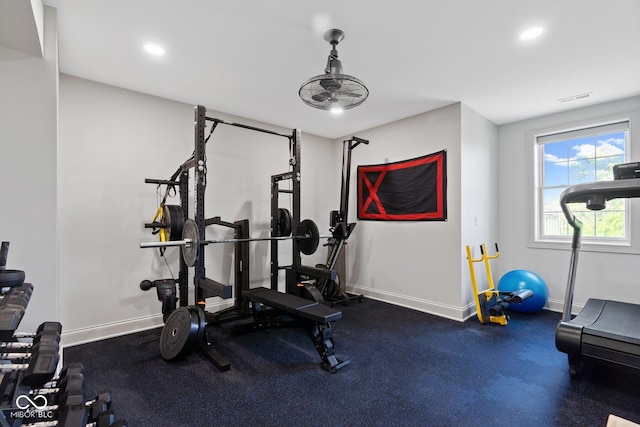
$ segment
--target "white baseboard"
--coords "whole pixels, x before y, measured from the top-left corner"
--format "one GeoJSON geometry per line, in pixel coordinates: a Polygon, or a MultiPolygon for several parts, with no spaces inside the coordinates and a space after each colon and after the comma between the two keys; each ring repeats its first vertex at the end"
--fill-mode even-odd
{"type": "MultiPolygon", "coordinates": [[[[96,341],[138,332],[160,327],[164,324],[162,314],[154,314],[154,315],[138,317],[117,322],[108,323],[70,330],[63,330],[61,338],[61,345],[63,348],[96,341]]],[[[232,306],[234,301],[225,300],[219,302],[207,304],[207,311],[216,312],[232,306]]]]}
{"type": "MultiPolygon", "coordinates": [[[[431,314],[462,322],[476,315],[476,307],[473,301],[465,306],[460,307],[448,305],[436,302],[371,288],[360,286],[351,285],[347,284],[347,292],[354,294],[362,294],[368,298],[377,300],[431,314]]],[[[549,299],[543,309],[556,312],[563,312],[564,301],[549,299]]],[[[573,304],[572,310],[573,314],[579,313],[585,305],[573,304]]]]}
{"type": "MultiPolygon", "coordinates": [[[[564,308],[564,301],[560,300],[555,300],[549,299],[545,307],[546,310],[562,313],[564,308]]],[[[578,304],[574,303],[572,306],[572,314],[575,315],[579,314],[582,309],[584,308],[584,304],[578,304]]]]}
{"type": "Polygon", "coordinates": [[[475,314],[475,309],[474,302],[462,307],[444,304],[437,302],[408,296],[366,287],[351,285],[347,285],[347,292],[354,294],[361,294],[368,298],[385,302],[404,307],[450,319],[462,322],[475,314]]]}

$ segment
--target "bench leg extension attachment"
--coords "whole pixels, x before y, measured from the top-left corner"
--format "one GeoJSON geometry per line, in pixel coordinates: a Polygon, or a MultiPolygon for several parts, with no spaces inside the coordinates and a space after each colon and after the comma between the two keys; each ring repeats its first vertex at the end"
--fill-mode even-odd
{"type": "Polygon", "coordinates": [[[349,364],[349,360],[343,361],[337,359],[334,353],[333,332],[330,324],[323,325],[313,322],[306,329],[308,334],[312,340],[317,351],[322,359],[322,368],[328,371],[334,371],[349,364]]]}

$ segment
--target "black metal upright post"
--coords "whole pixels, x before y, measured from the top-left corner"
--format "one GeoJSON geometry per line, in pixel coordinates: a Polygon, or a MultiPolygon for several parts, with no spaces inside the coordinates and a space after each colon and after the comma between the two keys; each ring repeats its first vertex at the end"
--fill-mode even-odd
{"type": "Polygon", "coordinates": [[[349,190],[350,171],[351,159],[351,153],[350,140],[344,140],[343,143],[343,151],[342,174],[341,191],[340,208],[340,212],[341,220],[348,221],[347,214],[348,216],[349,190]]]}
{"type": "MultiPolygon", "coordinates": [[[[295,129],[293,133],[291,142],[292,146],[292,153],[290,161],[293,167],[292,182],[293,195],[292,218],[292,229],[294,234],[297,234],[300,225],[301,211],[301,155],[300,151],[301,133],[300,129],[295,129]]],[[[293,239],[293,250],[292,248],[293,256],[293,270],[298,271],[301,265],[301,253],[299,243],[296,239],[293,239]]]]}
{"type": "Polygon", "coordinates": [[[351,151],[362,143],[368,145],[370,141],[353,136],[350,140],[343,141],[343,156],[342,171],[341,194],[340,208],[341,216],[343,216],[342,221],[348,222],[349,191],[350,187],[351,157],[351,151]]]}
{"type": "MultiPolygon", "coordinates": [[[[248,299],[244,296],[244,292],[249,290],[250,282],[250,268],[249,261],[250,257],[249,242],[245,241],[235,243],[235,289],[234,287],[235,306],[241,316],[248,316],[250,313],[248,299]]],[[[249,238],[249,220],[245,219],[234,222],[236,223],[235,237],[240,240],[249,238]]]]}
{"type": "MultiPolygon", "coordinates": [[[[180,267],[178,280],[179,294],[179,302],[180,306],[188,306],[189,304],[188,298],[189,294],[189,289],[188,276],[189,268],[184,260],[182,256],[180,256],[180,267]]],[[[189,170],[183,168],[180,174],[179,182],[180,182],[179,188],[180,194],[180,201],[183,214],[183,218],[188,218],[189,212],[189,170]]]]}
{"type": "MultiPolygon", "coordinates": [[[[278,176],[271,176],[271,202],[270,206],[271,216],[271,233],[272,237],[277,227],[277,214],[279,203],[279,183],[282,177],[278,176]]],[[[278,256],[278,243],[275,239],[270,242],[270,253],[271,257],[270,268],[270,279],[271,289],[278,290],[278,275],[279,271],[278,256]]]]}
{"type": "MultiPolygon", "coordinates": [[[[284,192],[292,195],[292,215],[291,228],[294,234],[296,234],[300,224],[301,211],[300,190],[301,177],[300,158],[300,147],[301,131],[295,128],[290,138],[290,157],[289,162],[292,168],[290,172],[271,176],[271,228],[272,238],[277,227],[277,223],[279,204],[279,194],[284,192]],[[292,190],[280,190],[279,183],[284,180],[291,180],[292,184],[292,190]]],[[[299,269],[301,265],[301,253],[298,243],[296,239],[292,239],[292,263],[288,270],[286,288],[289,289],[292,285],[289,281],[296,281],[299,269]]],[[[271,289],[278,290],[278,277],[280,269],[278,251],[278,240],[271,240],[271,289]]]]}
{"type": "MultiPolygon", "coordinates": [[[[195,107],[195,141],[194,164],[194,183],[195,187],[194,220],[197,224],[200,241],[205,241],[205,200],[206,178],[207,169],[206,164],[205,130],[206,124],[206,108],[199,105],[195,107]]],[[[196,260],[194,278],[196,304],[204,300],[204,293],[199,285],[200,279],[205,279],[205,265],[204,258],[205,247],[202,245],[198,248],[199,254],[196,260]]]]}

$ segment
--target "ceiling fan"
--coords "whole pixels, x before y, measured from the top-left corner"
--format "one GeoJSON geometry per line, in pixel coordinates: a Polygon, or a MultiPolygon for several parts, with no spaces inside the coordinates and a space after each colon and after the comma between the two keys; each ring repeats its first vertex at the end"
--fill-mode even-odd
{"type": "Polygon", "coordinates": [[[350,75],[343,74],[342,64],[338,57],[336,46],[344,39],[344,32],[338,29],[330,29],[324,35],[324,39],[331,44],[332,48],[329,55],[324,73],[313,77],[303,83],[299,90],[299,95],[303,102],[312,107],[325,110],[340,111],[356,107],[364,102],[368,96],[369,91],[362,81],[350,75]]]}

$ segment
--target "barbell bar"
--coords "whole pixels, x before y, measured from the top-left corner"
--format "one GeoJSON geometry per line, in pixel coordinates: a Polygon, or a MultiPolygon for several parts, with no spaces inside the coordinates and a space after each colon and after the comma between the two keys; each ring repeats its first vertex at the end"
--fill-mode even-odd
{"type": "MultiPolygon", "coordinates": [[[[236,243],[247,242],[262,241],[285,240],[309,239],[312,237],[309,233],[304,235],[294,236],[266,237],[262,238],[238,238],[200,241],[201,245],[228,243],[236,243]]],[[[144,242],[140,243],[140,248],[156,248],[163,247],[186,246],[191,246],[194,242],[190,239],[184,239],[184,240],[150,242],[144,242]]]]}
{"type": "Polygon", "coordinates": [[[262,241],[287,240],[300,240],[299,250],[306,255],[310,255],[314,253],[318,246],[320,238],[330,238],[333,236],[320,236],[316,225],[311,219],[306,219],[301,222],[296,235],[288,236],[242,238],[211,240],[200,240],[198,227],[195,221],[191,219],[185,220],[182,232],[182,240],[150,242],[140,242],[140,248],[156,248],[180,246],[182,250],[182,255],[185,262],[188,266],[194,266],[198,256],[200,245],[262,241]]]}

